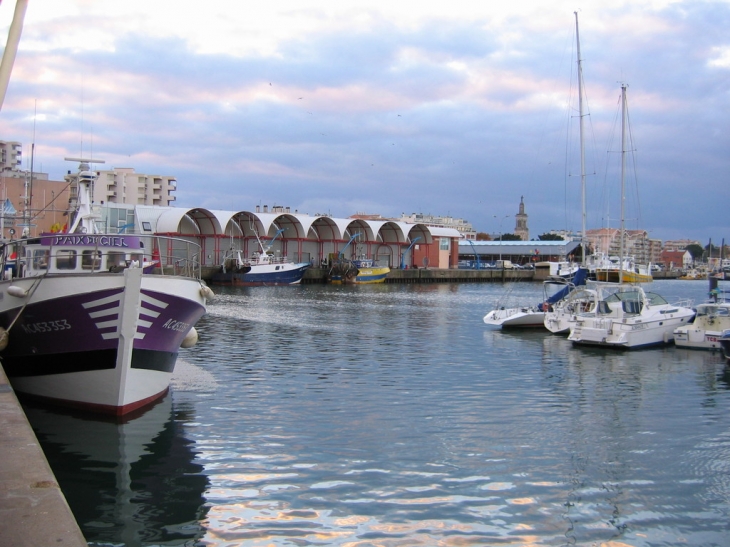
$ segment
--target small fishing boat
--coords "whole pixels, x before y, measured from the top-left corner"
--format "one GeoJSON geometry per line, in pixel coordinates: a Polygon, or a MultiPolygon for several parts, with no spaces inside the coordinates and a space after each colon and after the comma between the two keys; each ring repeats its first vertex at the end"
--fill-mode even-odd
{"type": "Polygon", "coordinates": [[[206,310],[206,301],[214,294],[201,280],[200,245],[178,238],[122,233],[104,233],[97,229],[98,216],[91,211],[90,190],[96,175],[89,167],[91,160],[77,159],[80,163],[77,181],[78,195],[77,207],[68,214],[73,221],[68,232],[47,234],[3,242],[0,249],[0,359],[13,388],[19,393],[57,403],[107,414],[124,415],[154,402],[167,392],[179,349],[193,345],[198,340],[194,326],[206,310]]]}
{"type": "Polygon", "coordinates": [[[239,285],[241,286],[284,285],[299,284],[311,263],[307,262],[299,263],[290,262],[287,257],[276,256],[272,249],[273,244],[277,237],[282,233],[284,229],[279,229],[268,244],[264,244],[255,231],[259,249],[249,259],[243,259],[241,250],[232,250],[224,260],[219,272],[215,273],[211,279],[211,284],[239,285]]]}
{"type": "Polygon", "coordinates": [[[356,232],[350,239],[331,266],[328,275],[328,281],[333,284],[370,284],[383,283],[391,269],[387,266],[382,266],[375,264],[373,259],[362,256],[356,258],[350,259],[345,258],[344,251],[361,235],[356,232]]]}

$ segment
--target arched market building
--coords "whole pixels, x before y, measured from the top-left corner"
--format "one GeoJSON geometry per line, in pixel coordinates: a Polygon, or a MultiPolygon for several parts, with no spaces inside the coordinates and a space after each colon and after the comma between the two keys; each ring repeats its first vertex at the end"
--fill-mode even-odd
{"type": "MultiPolygon", "coordinates": [[[[311,262],[315,267],[324,265],[344,249],[345,258],[367,257],[391,268],[433,268],[454,269],[458,267],[459,240],[461,236],[457,230],[389,220],[346,219],[293,213],[287,208],[276,208],[271,211],[232,211],[210,210],[202,208],[166,208],[136,205],[127,208],[109,205],[102,220],[110,229],[134,226],[135,231],[142,234],[174,236],[182,242],[191,241],[201,246],[204,267],[216,267],[223,263],[224,259],[237,251],[248,257],[259,250],[259,238],[266,245],[275,237],[271,252],[295,262],[311,262]],[[359,234],[352,244],[347,244],[355,234],[359,234]]],[[[174,249],[169,249],[167,255],[174,256],[174,249]]]]}

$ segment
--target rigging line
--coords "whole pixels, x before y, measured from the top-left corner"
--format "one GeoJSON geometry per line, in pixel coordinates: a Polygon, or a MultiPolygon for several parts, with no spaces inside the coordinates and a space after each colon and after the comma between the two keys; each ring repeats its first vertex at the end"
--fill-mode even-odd
{"type": "Polygon", "coordinates": [[[604,171],[603,189],[600,206],[605,215],[603,219],[606,228],[609,228],[610,216],[610,209],[611,187],[613,186],[608,184],[609,170],[611,166],[610,155],[616,152],[612,152],[616,135],[619,133],[618,124],[620,122],[621,102],[621,98],[619,95],[617,102],[617,108],[615,112],[612,129],[609,133],[608,140],[606,144],[606,158],[604,171]]]}
{"type": "Polygon", "coordinates": [[[634,189],[637,211],[636,210],[637,224],[637,228],[642,225],[641,216],[641,205],[639,189],[639,185],[637,163],[637,151],[634,140],[632,126],[630,122],[630,112],[627,97],[626,111],[629,141],[629,150],[631,153],[631,159],[634,176],[634,189]]]}
{"type": "Polygon", "coordinates": [[[60,198],[64,191],[70,187],[72,183],[70,181],[49,203],[44,207],[36,212],[33,216],[29,217],[31,221],[37,218],[40,214],[44,212],[59,198],[60,198]]]}

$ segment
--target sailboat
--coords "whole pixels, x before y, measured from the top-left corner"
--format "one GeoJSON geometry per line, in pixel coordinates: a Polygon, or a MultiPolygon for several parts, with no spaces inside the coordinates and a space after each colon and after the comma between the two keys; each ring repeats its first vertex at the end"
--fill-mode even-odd
{"type": "MultiPolygon", "coordinates": [[[[544,318],[544,327],[554,334],[568,334],[575,320],[576,314],[580,311],[590,311],[595,307],[596,297],[595,291],[585,287],[584,282],[579,289],[571,291],[565,298],[557,302],[546,311],[544,318]]],[[[576,45],[579,117],[580,164],[582,216],[581,247],[581,268],[586,271],[584,275],[588,276],[588,270],[586,266],[586,247],[585,243],[586,225],[586,179],[584,133],[584,101],[582,63],[580,48],[578,13],[574,11],[576,28],[576,45]]]]}
{"type": "MultiPolygon", "coordinates": [[[[555,268],[555,274],[548,277],[543,286],[545,294],[543,301],[535,305],[529,305],[510,308],[499,307],[487,313],[483,319],[485,324],[502,328],[524,328],[528,327],[545,328],[554,332],[553,327],[557,325],[556,318],[562,317],[565,309],[565,301],[573,295],[577,289],[585,286],[588,278],[588,270],[584,267],[575,267],[571,264],[560,263],[543,263],[555,268]],[[562,270],[571,272],[563,277],[558,273],[562,270]]],[[[585,222],[585,170],[583,136],[583,107],[582,74],[580,55],[580,46],[578,34],[578,20],[576,11],[576,34],[577,44],[580,122],[580,147],[583,212],[582,242],[581,242],[583,263],[585,260],[585,243],[584,239],[586,231],[585,222]]]]}
{"type": "MultiPolygon", "coordinates": [[[[690,322],[695,314],[690,302],[672,304],[656,293],[644,291],[642,286],[625,282],[623,278],[623,269],[619,269],[619,283],[596,283],[597,297],[595,310],[577,314],[568,338],[575,344],[592,345],[625,349],[632,349],[668,343],[674,339],[674,330],[690,322]]],[[[622,114],[621,133],[621,253],[623,258],[624,246],[624,205],[625,185],[627,118],[626,84],[621,85],[621,110],[622,114]]]]}

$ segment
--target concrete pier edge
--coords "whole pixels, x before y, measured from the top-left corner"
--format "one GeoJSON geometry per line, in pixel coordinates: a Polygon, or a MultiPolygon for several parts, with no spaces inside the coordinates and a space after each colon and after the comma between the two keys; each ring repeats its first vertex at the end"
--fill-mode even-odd
{"type": "Polygon", "coordinates": [[[74,547],[87,547],[88,543],[84,538],[20,404],[0,364],[0,544],[16,547],[44,547],[51,546],[74,547]]]}

